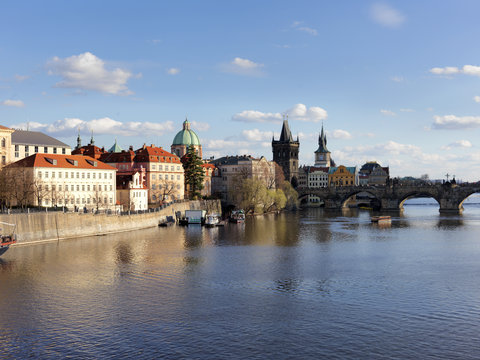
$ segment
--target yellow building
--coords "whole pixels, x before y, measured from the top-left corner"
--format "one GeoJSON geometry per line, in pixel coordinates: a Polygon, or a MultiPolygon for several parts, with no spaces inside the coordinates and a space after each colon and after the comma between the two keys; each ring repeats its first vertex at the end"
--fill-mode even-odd
{"type": "Polygon", "coordinates": [[[353,186],[358,185],[358,173],[356,167],[346,167],[342,165],[336,167],[330,167],[328,175],[328,182],[329,186],[353,186]]]}
{"type": "Polygon", "coordinates": [[[0,125],[0,157],[1,155],[0,162],[0,168],[13,161],[11,149],[12,145],[12,134],[15,130],[9,128],[4,126],[0,125]]]}

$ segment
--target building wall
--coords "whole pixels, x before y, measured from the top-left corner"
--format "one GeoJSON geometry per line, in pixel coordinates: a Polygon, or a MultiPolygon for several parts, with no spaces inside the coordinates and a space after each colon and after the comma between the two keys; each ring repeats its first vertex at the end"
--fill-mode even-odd
{"type": "Polygon", "coordinates": [[[36,167],[34,173],[34,181],[37,185],[38,189],[33,203],[36,206],[65,206],[69,208],[73,208],[102,209],[113,209],[116,203],[116,177],[115,170],[100,169],[72,169],[56,168],[58,169],[36,167]]]}
{"type": "Polygon", "coordinates": [[[333,173],[329,174],[328,181],[330,186],[353,186],[358,184],[358,175],[356,171],[350,172],[345,166],[341,165],[337,167],[333,173]]]}
{"type": "Polygon", "coordinates": [[[17,161],[36,153],[54,154],[65,155],[71,155],[71,147],[50,146],[40,145],[16,144],[11,144],[11,152],[13,156],[12,161],[17,161]]]}
{"type": "Polygon", "coordinates": [[[12,151],[11,136],[11,134],[15,131],[12,129],[1,127],[0,127],[0,169],[7,164],[8,164],[13,161],[12,151]]]}

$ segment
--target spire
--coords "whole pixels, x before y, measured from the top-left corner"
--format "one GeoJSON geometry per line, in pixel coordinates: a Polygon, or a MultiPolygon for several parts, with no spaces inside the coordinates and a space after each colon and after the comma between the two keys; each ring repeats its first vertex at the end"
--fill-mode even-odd
{"type": "Polygon", "coordinates": [[[108,152],[113,153],[117,153],[122,152],[123,149],[117,144],[117,138],[115,138],[115,142],[113,146],[108,150],[108,152]]]}
{"type": "Polygon", "coordinates": [[[285,115],[284,113],[284,117],[282,129],[281,133],[280,138],[279,140],[283,142],[293,142],[293,138],[291,132],[289,128],[288,121],[288,115],[285,115]]]}
{"type": "Polygon", "coordinates": [[[322,122],[322,127],[318,142],[319,143],[319,147],[316,151],[316,153],[325,153],[329,152],[327,148],[327,141],[326,136],[324,132],[323,124],[322,122]]]}
{"type": "Polygon", "coordinates": [[[76,149],[80,149],[82,145],[81,144],[80,128],[78,128],[77,144],[76,149]]]}
{"type": "Polygon", "coordinates": [[[93,130],[91,132],[91,136],[90,145],[94,145],[94,143],[93,130]]]}

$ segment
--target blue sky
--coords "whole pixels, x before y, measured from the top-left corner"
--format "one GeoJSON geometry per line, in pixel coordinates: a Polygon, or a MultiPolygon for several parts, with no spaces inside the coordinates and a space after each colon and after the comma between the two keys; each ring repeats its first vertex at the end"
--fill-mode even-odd
{"type": "Polygon", "coordinates": [[[73,146],[79,129],[85,144],[93,129],[96,145],[110,147],[116,138],[122,147],[156,144],[168,150],[186,115],[201,139],[205,156],[248,154],[272,158],[271,137],[280,133],[283,114],[288,114],[291,131],[300,137],[300,164],[312,164],[322,123],[327,131],[328,147],[337,163],[352,166],[375,160],[390,168],[392,176],[429,174],[431,178],[444,178],[446,172],[466,181],[479,181],[480,159],[479,137],[480,119],[480,49],[475,40],[480,36],[480,3],[476,1],[190,1],[2,1],[0,10],[0,125],[42,131],[73,146]]]}

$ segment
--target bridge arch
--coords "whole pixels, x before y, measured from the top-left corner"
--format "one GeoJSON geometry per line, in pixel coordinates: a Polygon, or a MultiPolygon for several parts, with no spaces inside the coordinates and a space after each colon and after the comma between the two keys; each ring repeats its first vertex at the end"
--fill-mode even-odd
{"type": "Polygon", "coordinates": [[[472,195],[476,194],[480,194],[480,189],[475,189],[468,193],[463,194],[466,196],[459,202],[459,203],[458,207],[460,211],[464,209],[464,206],[463,206],[466,200],[467,201],[472,195]]]}
{"type": "Polygon", "coordinates": [[[363,188],[357,189],[359,188],[356,188],[349,191],[343,195],[341,202],[341,207],[343,208],[347,207],[347,204],[350,199],[354,196],[365,193],[371,196],[370,205],[372,200],[376,206],[374,207],[380,207],[381,205],[381,201],[378,197],[376,193],[368,189],[363,188]]]}
{"type": "Polygon", "coordinates": [[[430,192],[421,190],[422,191],[414,191],[404,194],[399,198],[399,202],[398,206],[399,210],[403,210],[404,208],[404,204],[407,200],[419,198],[432,198],[436,201],[440,208],[441,206],[441,199],[439,199],[437,195],[430,192]]]}

